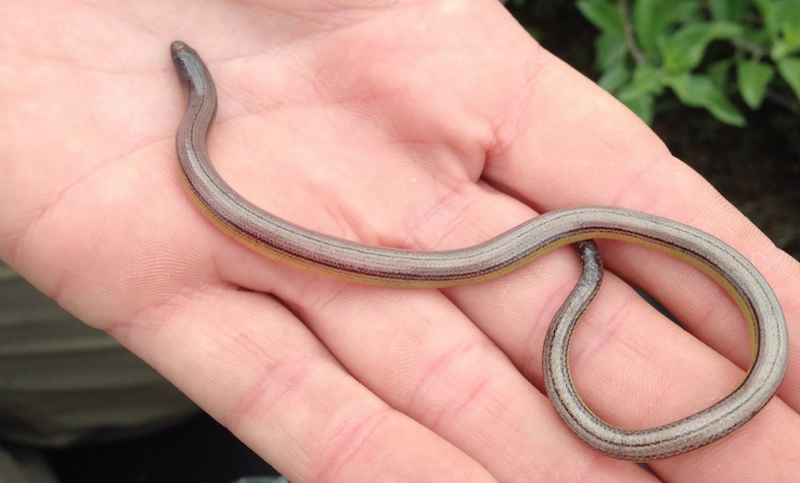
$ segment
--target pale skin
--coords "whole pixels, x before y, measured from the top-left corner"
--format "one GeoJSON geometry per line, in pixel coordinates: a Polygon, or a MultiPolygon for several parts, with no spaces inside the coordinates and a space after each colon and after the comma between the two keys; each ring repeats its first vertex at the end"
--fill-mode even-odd
{"type": "MultiPolygon", "coordinates": [[[[129,2],[119,5],[42,1],[4,4],[0,40],[0,258],[82,320],[109,333],[158,370],[292,481],[600,481],[791,481],[800,465],[800,385],[796,345],[800,305],[800,265],[776,247],[701,178],[674,157],[653,133],[618,102],[537,45],[495,0],[380,2],[362,0],[229,2],[129,2]],[[194,209],[181,186],[173,138],[186,105],[170,60],[169,43],[177,38],[188,42],[202,54],[217,83],[221,103],[208,148],[219,171],[239,192],[265,209],[309,228],[369,244],[435,250],[473,245],[545,211],[577,205],[610,205],[648,212],[700,228],[724,240],[751,260],[771,284],[785,311],[792,347],[788,373],[776,399],[742,429],[707,448],[650,465],[653,475],[630,463],[603,457],[579,442],[559,420],[543,392],[540,351],[547,324],[577,277],[578,263],[572,250],[562,249],[503,278],[482,284],[441,290],[408,290],[357,286],[284,266],[247,251],[218,231],[194,209]]],[[[622,427],[642,428],[666,423],[711,405],[737,385],[749,361],[748,332],[737,309],[720,288],[686,265],[639,247],[617,243],[600,244],[608,271],[600,295],[579,329],[572,350],[572,374],[585,401],[603,418],[622,427]],[[688,332],[674,326],[639,299],[627,283],[649,290],[679,318],[688,332]]]]}

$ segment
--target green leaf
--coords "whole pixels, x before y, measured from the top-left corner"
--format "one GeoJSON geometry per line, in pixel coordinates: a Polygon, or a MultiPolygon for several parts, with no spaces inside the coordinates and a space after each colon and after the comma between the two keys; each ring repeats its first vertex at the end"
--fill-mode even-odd
{"type": "Polygon", "coordinates": [[[641,118],[647,125],[651,124],[654,116],[654,107],[655,103],[652,95],[643,95],[625,102],[623,103],[641,118]]]}
{"type": "Polygon", "coordinates": [[[759,28],[745,25],[740,35],[735,39],[738,44],[746,50],[751,47],[765,53],[769,51],[770,47],[774,42],[763,27],[759,28]]]}
{"type": "Polygon", "coordinates": [[[739,110],[730,102],[720,86],[714,84],[710,77],[706,75],[692,75],[686,73],[668,77],[666,81],[683,103],[689,106],[706,108],[715,118],[724,123],[740,127],[745,124],[745,119],[739,110]]]}
{"type": "Polygon", "coordinates": [[[778,12],[774,3],[773,0],[751,0],[763,18],[765,29],[768,33],[771,40],[777,40],[779,32],[778,12]]]}
{"type": "Polygon", "coordinates": [[[743,99],[751,109],[758,109],[762,103],[769,83],[775,75],[774,69],[770,65],[755,61],[740,62],[737,66],[737,79],[739,91],[743,99]]]}
{"type": "Polygon", "coordinates": [[[786,45],[788,53],[796,52],[800,46],[800,1],[796,0],[784,0],[778,7],[780,22],[780,27],[783,39],[786,45]]]}
{"type": "Polygon", "coordinates": [[[524,26],[525,30],[536,40],[541,42],[543,38],[542,32],[537,28],[532,26],[524,26]]]}
{"type": "Polygon", "coordinates": [[[735,37],[742,31],[741,27],[735,24],[724,22],[716,22],[712,23],[695,23],[687,25],[672,36],[663,40],[660,45],[664,60],[664,70],[675,73],[692,70],[700,64],[708,45],[711,41],[735,37]]]}
{"type": "Polygon", "coordinates": [[[712,63],[708,68],[707,73],[715,84],[719,85],[723,85],[727,84],[730,69],[733,65],[733,60],[729,58],[712,63]]]}
{"type": "Polygon", "coordinates": [[[637,65],[634,72],[633,79],[625,88],[620,90],[617,96],[621,101],[627,104],[636,99],[648,95],[657,95],[662,93],[664,88],[664,81],[660,72],[650,65],[646,64],[637,65]]]}
{"type": "Polygon", "coordinates": [[[604,32],[624,34],[624,30],[621,13],[617,5],[606,0],[582,0],[577,3],[577,7],[584,17],[599,29],[604,32]]]}
{"type": "Polygon", "coordinates": [[[604,32],[599,35],[595,41],[596,57],[596,63],[598,70],[605,71],[620,63],[624,63],[628,50],[625,42],[625,38],[623,34],[604,32]]]}
{"type": "Polygon", "coordinates": [[[659,30],[661,30],[666,26],[674,22],[682,23],[691,22],[695,22],[700,20],[700,12],[701,4],[696,0],[670,0],[668,6],[662,10],[663,16],[661,22],[661,26],[659,30]]]}
{"type": "Polygon", "coordinates": [[[624,63],[621,62],[616,64],[602,74],[597,83],[604,89],[609,92],[613,92],[615,91],[629,80],[631,76],[631,72],[624,63]]]}
{"type": "Polygon", "coordinates": [[[712,15],[712,19],[720,21],[731,21],[736,22],[741,20],[746,10],[750,5],[748,0],[710,0],[709,5],[712,15]]]}
{"type": "Polygon", "coordinates": [[[654,107],[655,105],[654,96],[663,92],[664,84],[661,74],[653,66],[646,64],[641,64],[636,67],[632,81],[617,93],[617,98],[647,123],[650,124],[654,116],[654,107]]]}
{"type": "Polygon", "coordinates": [[[640,46],[647,56],[651,58],[657,56],[656,40],[660,33],[663,7],[663,0],[637,0],[634,5],[634,29],[640,46]]]}
{"type": "Polygon", "coordinates": [[[785,57],[790,54],[789,49],[785,42],[781,40],[776,40],[773,44],[770,50],[770,56],[773,60],[777,62],[785,57]]]}
{"type": "Polygon", "coordinates": [[[796,97],[800,100],[800,58],[792,57],[787,57],[777,62],[777,67],[779,72],[785,81],[787,82],[794,92],[796,97]]]}

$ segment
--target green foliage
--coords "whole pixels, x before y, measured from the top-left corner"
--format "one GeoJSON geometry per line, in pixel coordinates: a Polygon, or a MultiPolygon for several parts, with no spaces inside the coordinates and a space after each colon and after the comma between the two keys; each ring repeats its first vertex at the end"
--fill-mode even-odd
{"type": "Polygon", "coordinates": [[[583,16],[601,31],[595,42],[597,68],[602,72],[598,83],[616,96],[648,123],[653,119],[659,97],[667,89],[671,89],[682,103],[707,110],[721,122],[737,126],[745,125],[745,117],[731,100],[731,96],[739,96],[750,109],[759,109],[769,89],[790,89],[800,100],[800,0],[578,0],[577,6],[583,16]]]}

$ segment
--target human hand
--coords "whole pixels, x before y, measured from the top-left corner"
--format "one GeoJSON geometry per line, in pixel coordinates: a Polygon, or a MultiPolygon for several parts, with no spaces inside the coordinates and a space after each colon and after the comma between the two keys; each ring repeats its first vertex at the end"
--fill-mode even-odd
{"type": "MultiPolygon", "coordinates": [[[[626,207],[667,217],[708,231],[737,248],[761,270],[777,292],[792,330],[800,311],[799,265],[774,247],[700,177],[672,157],[650,131],[608,95],[538,47],[494,0],[434,1],[364,7],[363,0],[315,9],[315,3],[276,1],[247,6],[178,4],[139,2],[116,13],[76,4],[9,5],[0,50],[7,80],[0,97],[10,100],[0,127],[4,143],[0,177],[0,257],[83,320],[110,333],[161,372],[293,481],[455,480],[462,481],[573,481],[590,473],[593,481],[651,481],[657,479],[634,465],[603,457],[578,441],[558,419],[542,392],[541,349],[547,323],[574,283],[578,268],[574,254],[564,249],[494,282],[435,291],[364,287],[327,279],[265,260],[230,241],[196,213],[181,187],[173,140],[185,105],[168,55],[171,40],[184,39],[201,52],[217,82],[221,104],[209,144],[211,156],[224,178],[255,204],[306,227],[369,244],[435,250],[473,245],[540,213],[569,206],[596,204],[626,207]]],[[[678,262],[632,245],[602,243],[608,273],[602,291],[578,331],[572,350],[573,376],[585,401],[610,423],[639,428],[663,424],[709,406],[737,384],[749,360],[746,328],[734,304],[710,281],[678,262]],[[699,341],[649,309],[622,279],[657,296],[699,341]]],[[[779,397],[743,429],[705,449],[650,465],[660,479],[672,481],[744,481],[789,478],[800,436],[796,429],[798,396],[793,359],[779,397]]]]}

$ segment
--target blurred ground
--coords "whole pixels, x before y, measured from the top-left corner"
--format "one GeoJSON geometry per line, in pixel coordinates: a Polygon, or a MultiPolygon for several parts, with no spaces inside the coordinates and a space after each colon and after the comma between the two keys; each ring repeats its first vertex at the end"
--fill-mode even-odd
{"type": "Polygon", "coordinates": [[[204,414],[174,428],[120,443],[88,446],[50,452],[46,455],[52,467],[63,483],[222,483],[232,482],[244,476],[278,475],[274,470],[211,418],[204,414]]]}

